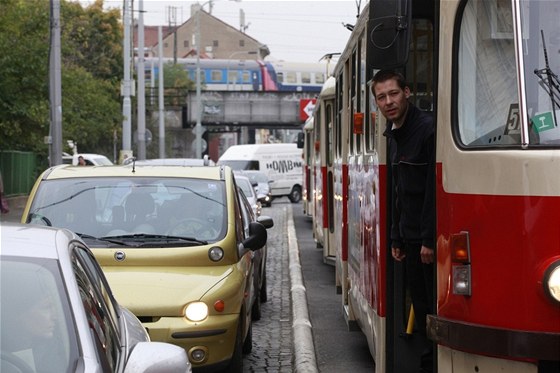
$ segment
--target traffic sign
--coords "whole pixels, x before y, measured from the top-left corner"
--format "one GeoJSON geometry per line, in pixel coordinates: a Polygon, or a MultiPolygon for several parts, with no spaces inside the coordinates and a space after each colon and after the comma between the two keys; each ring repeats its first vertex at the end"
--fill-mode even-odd
{"type": "Polygon", "coordinates": [[[312,116],[314,108],[316,103],[316,99],[301,99],[300,102],[300,119],[303,121],[307,120],[308,118],[312,116]]]}

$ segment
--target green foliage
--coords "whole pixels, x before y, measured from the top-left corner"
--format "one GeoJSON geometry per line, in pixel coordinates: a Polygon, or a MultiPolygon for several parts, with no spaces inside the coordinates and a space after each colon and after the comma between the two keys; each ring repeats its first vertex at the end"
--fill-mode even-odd
{"type": "Polygon", "coordinates": [[[39,0],[3,0],[2,11],[0,11],[0,47],[3,52],[0,57],[0,149],[25,150],[36,151],[42,147],[44,136],[48,135],[49,121],[48,74],[48,49],[49,21],[48,2],[39,0]]]}
{"type": "MultiPolygon", "coordinates": [[[[61,0],[62,120],[63,145],[69,138],[79,143],[79,151],[111,154],[114,136],[118,136],[122,119],[119,91],[123,68],[122,47],[122,29],[119,10],[103,11],[103,1],[101,0],[84,9],[80,3],[61,0]]],[[[50,0],[0,0],[0,47],[3,52],[0,57],[0,149],[23,150],[36,152],[45,158],[49,150],[42,139],[49,134],[50,122],[49,81],[50,21],[50,0]]]]}
{"type": "Polygon", "coordinates": [[[195,84],[189,77],[187,72],[182,67],[171,62],[164,64],[164,71],[165,103],[166,106],[181,106],[185,104],[187,95],[189,90],[191,91],[195,89],[195,84]]]}

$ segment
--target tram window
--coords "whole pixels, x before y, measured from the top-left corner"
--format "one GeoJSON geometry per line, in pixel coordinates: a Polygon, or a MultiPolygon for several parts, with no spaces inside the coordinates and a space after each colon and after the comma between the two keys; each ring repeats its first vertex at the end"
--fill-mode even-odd
{"type": "Polygon", "coordinates": [[[228,71],[228,82],[232,83],[236,83],[237,81],[237,75],[238,75],[237,71],[230,71],[232,70],[228,71]]]}
{"type": "Polygon", "coordinates": [[[302,84],[310,84],[311,82],[311,73],[307,72],[302,72],[301,75],[301,80],[302,84]]]}
{"type": "Polygon", "coordinates": [[[332,124],[334,107],[333,107],[332,103],[327,103],[325,107],[325,118],[327,130],[325,134],[327,138],[326,151],[326,161],[328,166],[332,166],[332,151],[333,153],[332,144],[332,138],[333,122],[332,124]]]}
{"type": "Polygon", "coordinates": [[[284,81],[284,76],[283,72],[277,72],[277,78],[278,82],[279,82],[283,83],[284,81]]]}
{"type": "Polygon", "coordinates": [[[415,19],[413,22],[413,30],[411,40],[410,57],[407,65],[406,76],[411,79],[408,83],[411,90],[411,95],[409,100],[422,110],[429,111],[433,111],[433,86],[432,82],[433,60],[432,56],[433,30],[433,25],[428,19],[415,19]]]}
{"type": "Polygon", "coordinates": [[[245,70],[243,71],[242,72],[242,79],[243,83],[247,83],[251,82],[251,75],[250,71],[245,70]]]}
{"type": "MultiPolygon", "coordinates": [[[[457,103],[458,133],[463,146],[486,146],[490,147],[520,144],[521,140],[519,128],[511,124],[517,112],[516,106],[518,102],[514,42],[512,38],[497,37],[492,33],[491,16],[496,11],[494,2],[479,1],[467,3],[461,22],[458,56],[458,90],[457,103]]],[[[503,2],[502,7],[508,7],[511,16],[511,3],[503,2]]],[[[514,32],[510,23],[509,29],[501,30],[507,32],[514,32]]]]}
{"type": "Polygon", "coordinates": [[[326,81],[325,80],[324,74],[320,73],[315,73],[315,83],[318,84],[322,84],[326,81]]]}
{"type": "Polygon", "coordinates": [[[551,93],[551,76],[543,74],[547,64],[544,53],[546,48],[548,59],[548,68],[558,77],[560,73],[560,59],[559,46],[560,26],[558,22],[559,1],[528,1],[522,9],[522,25],[524,42],[522,44],[525,66],[525,81],[527,104],[530,120],[529,141],[531,145],[560,146],[560,94],[558,84],[551,93]],[[554,101],[551,96],[555,97],[554,101]]]}
{"type": "Polygon", "coordinates": [[[371,152],[375,150],[375,128],[376,124],[375,122],[376,106],[375,101],[371,93],[371,85],[372,84],[368,83],[366,93],[366,108],[365,113],[366,113],[364,133],[365,135],[365,143],[366,151],[371,152]]]}

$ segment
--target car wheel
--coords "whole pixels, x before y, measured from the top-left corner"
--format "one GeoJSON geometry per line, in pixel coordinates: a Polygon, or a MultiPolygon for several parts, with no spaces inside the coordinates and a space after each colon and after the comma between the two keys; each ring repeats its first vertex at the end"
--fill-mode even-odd
{"type": "Polygon", "coordinates": [[[243,317],[241,316],[239,320],[238,325],[236,339],[233,354],[229,364],[227,368],[222,372],[227,373],[243,373],[243,351],[245,347],[243,341],[243,317]]]}
{"type": "Polygon", "coordinates": [[[298,186],[294,186],[291,191],[288,197],[291,202],[294,203],[298,203],[301,199],[301,188],[298,186]]]}
{"type": "Polygon", "coordinates": [[[247,335],[243,344],[242,350],[243,354],[247,354],[251,353],[252,349],[252,323],[251,323],[248,330],[247,335]]]}
{"type": "Polygon", "coordinates": [[[260,300],[262,303],[266,303],[268,299],[267,298],[267,286],[266,273],[266,269],[263,273],[262,285],[260,291],[260,300]]]}

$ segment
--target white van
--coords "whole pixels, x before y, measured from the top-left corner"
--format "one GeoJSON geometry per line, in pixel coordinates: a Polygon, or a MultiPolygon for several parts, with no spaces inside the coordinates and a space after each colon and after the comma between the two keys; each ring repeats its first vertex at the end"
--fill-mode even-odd
{"type": "Polygon", "coordinates": [[[259,170],[267,174],[271,182],[271,187],[272,197],[288,196],[291,202],[296,203],[301,200],[302,184],[302,149],[298,149],[296,143],[281,143],[279,144],[261,144],[239,145],[230,146],[219,159],[218,164],[230,166],[234,170],[259,170]]]}

